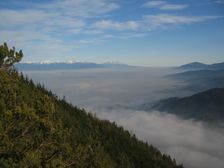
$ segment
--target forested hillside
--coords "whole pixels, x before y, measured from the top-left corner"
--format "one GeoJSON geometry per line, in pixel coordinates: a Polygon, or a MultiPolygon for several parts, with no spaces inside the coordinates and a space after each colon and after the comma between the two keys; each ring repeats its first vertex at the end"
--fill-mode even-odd
{"type": "Polygon", "coordinates": [[[195,94],[191,96],[180,98],[171,98],[159,101],[147,109],[147,106],[145,106],[144,110],[156,110],[163,111],[180,116],[181,117],[199,120],[202,121],[213,122],[215,123],[224,121],[224,88],[214,88],[206,91],[195,94]]]}
{"type": "MultiPolygon", "coordinates": [[[[180,168],[183,166],[177,166],[175,161],[168,156],[162,154],[154,147],[136,139],[136,137],[115,124],[108,121],[99,120],[94,116],[87,113],[84,109],[80,109],[71,105],[64,100],[59,98],[50,91],[48,91],[41,85],[36,85],[30,80],[9,66],[15,62],[22,58],[20,58],[9,63],[4,60],[8,59],[6,50],[1,45],[0,56],[2,60],[0,68],[0,168],[9,167],[11,168],[16,167],[65,167],[88,168],[180,168]]],[[[15,57],[15,53],[10,56],[15,57]]]]}

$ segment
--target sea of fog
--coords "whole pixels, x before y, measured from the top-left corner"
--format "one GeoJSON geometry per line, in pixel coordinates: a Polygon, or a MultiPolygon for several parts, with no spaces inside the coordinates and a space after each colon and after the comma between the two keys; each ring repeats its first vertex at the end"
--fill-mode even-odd
{"type": "Polygon", "coordinates": [[[183,120],[173,115],[161,113],[154,111],[150,112],[134,110],[136,106],[146,102],[148,103],[165,98],[179,96],[185,96],[193,94],[191,91],[182,89],[185,83],[164,77],[177,71],[176,70],[167,68],[135,68],[105,69],[99,68],[97,69],[90,69],[47,71],[25,71],[24,73],[36,82],[40,83],[61,97],[65,97],[66,100],[77,106],[85,108],[89,111],[96,114],[99,118],[106,119],[113,121],[129,130],[141,139],[150,143],[159,148],[162,152],[170,155],[175,158],[178,163],[183,163],[186,168],[224,168],[224,129],[218,128],[210,127],[202,123],[191,120],[183,120]]]}

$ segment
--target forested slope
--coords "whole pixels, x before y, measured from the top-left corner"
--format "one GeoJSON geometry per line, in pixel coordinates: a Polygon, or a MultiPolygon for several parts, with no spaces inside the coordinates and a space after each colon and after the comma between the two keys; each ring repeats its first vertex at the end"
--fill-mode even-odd
{"type": "Polygon", "coordinates": [[[51,92],[46,90],[43,86],[34,84],[33,81],[28,79],[12,68],[8,68],[8,66],[0,66],[0,167],[24,167],[65,167],[88,168],[177,168],[183,166],[177,166],[175,162],[169,156],[161,154],[157,149],[152,146],[138,140],[127,131],[113,123],[106,121],[100,120],[92,115],[87,113],[83,110],[69,104],[64,100],[59,98],[51,92]]]}
{"type": "Polygon", "coordinates": [[[172,98],[163,100],[156,103],[148,109],[144,109],[147,110],[156,110],[163,111],[177,115],[181,117],[199,120],[201,121],[214,122],[214,123],[219,122],[223,122],[224,120],[224,88],[214,88],[187,97],[179,98],[172,98]]]}

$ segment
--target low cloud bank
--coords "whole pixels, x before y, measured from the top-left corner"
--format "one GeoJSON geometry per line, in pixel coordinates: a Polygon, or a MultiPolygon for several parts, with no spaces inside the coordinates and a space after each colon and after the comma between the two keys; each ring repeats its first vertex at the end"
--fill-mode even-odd
{"type": "Polygon", "coordinates": [[[185,120],[178,118],[174,115],[166,114],[158,112],[152,112],[150,113],[142,111],[135,111],[123,109],[119,109],[110,111],[105,111],[101,109],[96,113],[98,117],[112,121],[114,121],[118,124],[129,130],[133,133],[137,135],[137,137],[152,144],[160,149],[162,152],[170,155],[176,159],[178,163],[183,163],[186,168],[224,168],[224,130],[220,128],[212,128],[207,126],[202,123],[191,120],[185,120]]]}
{"type": "Polygon", "coordinates": [[[133,133],[137,135],[138,138],[148,142],[154,146],[158,147],[163,153],[170,154],[179,163],[183,163],[186,168],[224,168],[224,129],[213,128],[192,120],[184,120],[172,115],[156,112],[150,112],[129,110],[123,108],[144,102],[151,102],[169,97],[180,96],[185,96],[191,94],[188,90],[181,89],[184,84],[162,77],[172,72],[172,69],[167,69],[141,68],[139,69],[126,69],[120,70],[108,69],[98,70],[100,69],[61,71],[48,71],[44,72],[40,71],[26,73],[36,81],[42,83],[60,96],[65,96],[67,100],[78,106],[83,107],[97,114],[98,117],[112,121],[115,121],[118,125],[122,125],[133,133]]]}

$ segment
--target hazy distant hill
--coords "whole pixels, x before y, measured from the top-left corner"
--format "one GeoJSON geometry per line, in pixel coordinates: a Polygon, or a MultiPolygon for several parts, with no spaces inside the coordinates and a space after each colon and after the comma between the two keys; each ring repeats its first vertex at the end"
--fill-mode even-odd
{"type": "Polygon", "coordinates": [[[198,62],[193,62],[188,64],[182,65],[178,68],[185,69],[203,69],[208,67],[208,65],[198,62]]]}
{"type": "Polygon", "coordinates": [[[182,98],[178,98],[176,97],[163,100],[160,101],[152,105],[153,104],[149,105],[146,104],[142,105],[142,109],[147,110],[157,110],[166,112],[178,115],[179,116],[186,118],[190,118],[199,120],[212,122],[215,121],[224,121],[224,88],[214,88],[216,89],[211,89],[206,91],[195,94],[194,95],[182,98]]]}
{"type": "Polygon", "coordinates": [[[215,70],[224,69],[224,62],[220,63],[210,64],[205,64],[198,62],[194,62],[192,63],[186,64],[179,67],[179,69],[190,70],[197,70],[202,69],[215,70]]]}
{"type": "Polygon", "coordinates": [[[195,92],[204,91],[213,88],[220,88],[224,87],[224,69],[220,70],[203,70],[189,71],[181,73],[171,74],[173,75],[168,75],[167,77],[172,79],[181,81],[186,84],[182,89],[186,89],[195,92]]]}
{"type": "Polygon", "coordinates": [[[178,73],[173,74],[166,76],[174,79],[178,79],[187,80],[185,81],[189,80],[201,78],[209,78],[220,77],[224,77],[224,69],[222,70],[200,70],[190,71],[179,73],[178,73]]]}
{"type": "Polygon", "coordinates": [[[100,68],[115,68],[132,67],[130,66],[125,64],[115,63],[106,63],[102,64],[92,63],[88,63],[76,62],[74,63],[20,63],[15,65],[16,68],[23,71],[24,70],[61,70],[78,69],[83,69],[100,68]]]}

